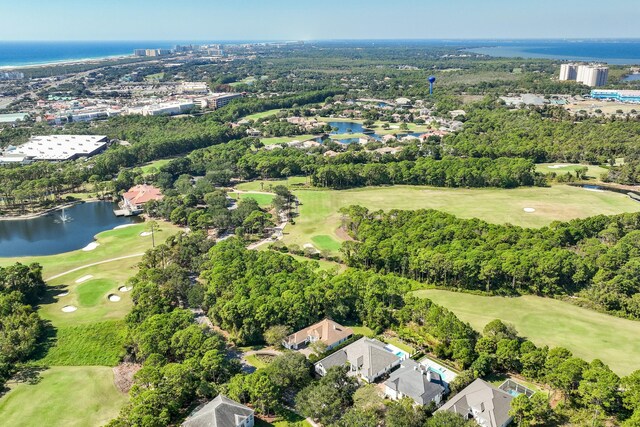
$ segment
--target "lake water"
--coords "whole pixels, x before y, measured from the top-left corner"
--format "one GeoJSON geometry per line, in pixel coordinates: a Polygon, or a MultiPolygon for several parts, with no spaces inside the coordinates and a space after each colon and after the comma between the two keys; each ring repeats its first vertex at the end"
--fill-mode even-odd
{"type": "MultiPolygon", "coordinates": [[[[362,124],[355,122],[335,122],[328,122],[327,124],[333,128],[338,129],[331,132],[332,135],[340,134],[359,133],[363,133],[377,140],[379,140],[382,136],[366,128],[362,124]]],[[[422,133],[417,133],[403,132],[396,129],[394,133],[400,138],[406,136],[420,136],[422,133]]],[[[356,143],[360,140],[357,138],[338,139],[337,141],[344,144],[356,143]]]]}
{"type": "Polygon", "coordinates": [[[626,76],[621,80],[623,81],[640,81],[640,74],[631,74],[627,76],[626,76]]]}
{"type": "Polygon", "coordinates": [[[0,257],[31,256],[51,255],[66,252],[83,248],[93,241],[96,234],[120,225],[129,224],[141,221],[135,217],[117,217],[112,213],[117,204],[110,202],[90,202],[76,205],[65,210],[65,213],[71,220],[63,223],[60,219],[61,211],[56,212],[37,218],[22,220],[0,221],[0,257]]]}

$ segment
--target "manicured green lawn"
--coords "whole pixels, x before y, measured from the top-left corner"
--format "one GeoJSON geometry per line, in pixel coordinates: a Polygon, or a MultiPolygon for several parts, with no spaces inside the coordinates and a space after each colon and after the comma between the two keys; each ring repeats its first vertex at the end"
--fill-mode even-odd
{"type": "Polygon", "coordinates": [[[239,81],[230,83],[229,85],[233,87],[243,84],[250,84],[256,81],[256,78],[252,76],[251,76],[239,81]]]}
{"type": "MultiPolygon", "coordinates": [[[[97,236],[98,247],[92,251],[78,251],[42,257],[1,258],[0,265],[7,265],[18,261],[23,263],[38,262],[42,264],[45,279],[64,273],[59,277],[47,280],[49,291],[39,307],[40,315],[51,322],[55,332],[48,352],[34,363],[50,367],[42,373],[42,381],[34,385],[20,384],[0,399],[1,424],[15,426],[89,426],[102,425],[114,417],[128,398],[114,387],[111,367],[119,363],[127,333],[123,319],[132,307],[131,292],[118,290],[136,271],[142,253],[152,245],[151,236],[139,236],[147,228],[146,223],[129,227],[106,231],[97,236]],[[63,312],[62,308],[68,304],[78,308],[73,312],[63,312]],[[110,294],[119,295],[120,301],[112,302],[106,297],[110,294]],[[118,260],[112,259],[135,254],[134,257],[118,260]],[[93,276],[78,284],[77,280],[86,276],[93,276]],[[87,264],[109,261],[98,265],[87,264]],[[78,271],[68,271],[79,267],[78,271]]],[[[177,226],[160,222],[160,229],[155,236],[157,245],[180,230],[177,226]]]]}
{"type": "Polygon", "coordinates": [[[243,183],[236,186],[239,190],[250,191],[261,191],[268,192],[273,187],[280,185],[284,185],[289,187],[294,188],[306,185],[308,180],[306,177],[300,177],[296,176],[294,177],[290,177],[286,179],[263,180],[259,180],[243,183]]]}
{"type": "Polygon", "coordinates": [[[459,293],[442,290],[429,289],[416,291],[416,295],[427,298],[451,310],[462,320],[470,323],[474,329],[481,331],[488,322],[497,318],[513,324],[521,335],[531,340],[537,345],[562,346],[568,348],[576,355],[589,361],[598,357],[620,375],[625,375],[637,369],[640,365],[640,322],[615,317],[572,305],[562,301],[528,295],[516,298],[479,296],[465,293],[459,293]]]}
{"type": "Polygon", "coordinates": [[[263,112],[255,113],[244,117],[244,119],[249,120],[256,120],[274,115],[275,115],[284,110],[278,109],[271,109],[273,110],[268,110],[263,112]]]}
{"type": "Polygon", "coordinates": [[[20,384],[12,388],[12,390],[0,398],[0,413],[2,417],[1,425],[15,427],[31,427],[36,426],[59,427],[90,427],[103,425],[118,414],[119,410],[127,401],[127,396],[118,391],[114,385],[114,379],[112,369],[108,367],[83,366],[81,367],[54,367],[41,373],[41,381],[36,385],[20,384]]]}
{"type": "Polygon", "coordinates": [[[374,337],[375,333],[369,328],[365,326],[361,325],[345,324],[345,326],[347,326],[351,328],[356,335],[362,335],[368,337],[374,337]]]}
{"type": "Polygon", "coordinates": [[[83,325],[62,327],[57,329],[54,344],[43,359],[37,360],[36,363],[48,366],[115,366],[119,363],[126,337],[126,328],[124,322],[119,320],[83,325]]]}
{"type": "Polygon", "coordinates": [[[311,239],[315,247],[320,250],[338,251],[341,247],[341,243],[337,241],[330,236],[326,235],[315,235],[311,239]]]}
{"type": "Polygon", "coordinates": [[[569,172],[573,172],[578,169],[584,167],[588,167],[587,175],[590,179],[594,179],[600,181],[601,175],[607,173],[607,169],[600,166],[592,165],[575,164],[559,163],[545,163],[543,164],[536,164],[536,171],[547,174],[554,172],[558,175],[563,175],[569,172]]]}
{"type": "Polygon", "coordinates": [[[532,187],[507,190],[501,189],[454,189],[419,186],[403,186],[373,187],[338,191],[338,190],[298,189],[291,186],[301,203],[295,225],[288,225],[285,231],[284,243],[289,244],[297,244],[302,247],[308,243],[314,244],[314,238],[320,237],[320,242],[327,242],[325,235],[337,242],[345,240],[336,232],[341,224],[341,215],[337,210],[350,205],[361,205],[373,210],[408,209],[430,208],[444,211],[463,218],[479,218],[492,223],[509,223],[525,227],[541,227],[557,220],[561,221],[603,214],[610,215],[619,213],[640,211],[640,203],[634,201],[625,195],[609,192],[595,192],[565,185],[558,185],[547,188],[532,187]],[[534,208],[536,212],[528,213],[522,209],[526,207],[534,208]]]}
{"type": "Polygon", "coordinates": [[[157,170],[158,170],[163,166],[169,163],[169,162],[174,159],[159,159],[141,166],[142,173],[145,174],[149,174],[153,168],[157,170]]]}
{"type": "Polygon", "coordinates": [[[95,280],[91,280],[81,283],[77,288],[79,306],[90,307],[97,305],[100,301],[102,299],[107,297],[107,292],[114,289],[117,284],[115,281],[108,279],[99,279],[95,280]]]}
{"type": "Polygon", "coordinates": [[[261,194],[257,193],[251,194],[229,193],[229,197],[244,199],[254,199],[258,203],[260,207],[265,207],[271,205],[272,201],[273,201],[274,195],[268,194],[261,194]]]}
{"type": "MultiPolygon", "coordinates": [[[[45,279],[74,268],[88,264],[105,260],[144,252],[153,245],[151,236],[140,236],[140,233],[146,230],[147,224],[141,223],[129,227],[105,231],[96,235],[96,240],[100,245],[92,251],[86,251],[78,250],[66,253],[48,256],[0,258],[0,265],[8,265],[17,262],[25,263],[38,262],[43,266],[43,275],[45,279]]],[[[156,231],[155,238],[156,244],[163,242],[170,236],[178,232],[180,227],[164,222],[159,222],[160,230],[156,231]]],[[[83,274],[93,274],[89,271],[83,274]]]]}
{"type": "Polygon", "coordinates": [[[286,143],[294,141],[304,141],[309,140],[315,138],[315,135],[309,134],[305,134],[303,135],[297,135],[285,137],[278,137],[260,138],[261,142],[266,146],[271,145],[286,143]]]}
{"type": "Polygon", "coordinates": [[[274,356],[254,355],[256,354],[248,356],[245,359],[248,363],[258,369],[261,369],[267,367],[270,363],[274,356]]]}
{"type": "Polygon", "coordinates": [[[123,292],[118,289],[125,285],[127,279],[135,274],[137,270],[136,266],[140,259],[136,257],[95,266],[62,276],[48,282],[51,290],[49,295],[51,299],[40,306],[40,315],[44,318],[52,321],[55,327],[59,327],[121,319],[131,310],[131,291],[123,292]],[[77,306],[77,312],[63,312],[62,308],[67,305],[77,306]],[[114,302],[108,300],[108,294],[114,294],[120,297],[120,301],[114,302]],[[90,274],[93,278],[78,284],[76,280],[90,274]],[[61,294],[68,291],[67,295],[61,294]]]}

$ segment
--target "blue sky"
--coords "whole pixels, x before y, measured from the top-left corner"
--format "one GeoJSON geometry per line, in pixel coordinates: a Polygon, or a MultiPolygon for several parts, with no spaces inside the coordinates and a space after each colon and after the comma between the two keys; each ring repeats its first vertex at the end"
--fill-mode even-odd
{"type": "Polygon", "coordinates": [[[640,38],[640,8],[635,0],[618,0],[613,3],[588,0],[280,0],[0,0],[0,41],[5,40],[273,40],[422,38],[640,38]]]}

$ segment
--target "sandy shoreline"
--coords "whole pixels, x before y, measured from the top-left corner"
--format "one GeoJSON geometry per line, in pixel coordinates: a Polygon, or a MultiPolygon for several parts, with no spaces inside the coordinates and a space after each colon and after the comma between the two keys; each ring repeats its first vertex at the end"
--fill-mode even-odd
{"type": "Polygon", "coordinates": [[[126,55],[118,55],[101,57],[78,59],[69,59],[50,62],[29,64],[17,65],[6,65],[0,66],[0,71],[18,70],[39,68],[52,66],[77,65],[100,62],[124,59],[134,58],[135,56],[131,54],[126,55]]]}

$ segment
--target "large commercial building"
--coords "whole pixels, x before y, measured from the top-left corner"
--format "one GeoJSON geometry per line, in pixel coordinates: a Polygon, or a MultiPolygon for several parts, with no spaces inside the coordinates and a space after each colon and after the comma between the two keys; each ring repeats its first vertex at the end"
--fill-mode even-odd
{"type": "Polygon", "coordinates": [[[106,136],[94,135],[52,135],[48,136],[37,136],[33,137],[26,143],[17,147],[9,147],[3,154],[9,157],[23,157],[35,160],[56,161],[73,160],[80,157],[88,157],[97,154],[105,149],[108,143],[108,139],[106,136]]]}
{"type": "Polygon", "coordinates": [[[217,109],[222,107],[228,104],[232,100],[236,98],[244,96],[242,93],[233,93],[231,94],[218,94],[211,98],[211,102],[209,104],[212,108],[217,109]]]}
{"type": "Polygon", "coordinates": [[[183,82],[179,87],[179,92],[183,94],[208,94],[209,90],[207,83],[203,82],[183,82]]]}
{"type": "Polygon", "coordinates": [[[143,115],[148,116],[177,115],[187,113],[195,107],[194,103],[190,101],[177,101],[175,102],[149,105],[138,107],[133,107],[126,110],[126,115],[143,115]]]}
{"type": "Polygon", "coordinates": [[[606,85],[608,78],[608,67],[601,65],[592,64],[588,65],[582,64],[566,63],[568,64],[562,64],[560,68],[559,80],[564,81],[576,81],[591,87],[597,87],[606,85]]]}
{"type": "Polygon", "coordinates": [[[614,100],[619,102],[634,103],[640,103],[640,91],[636,90],[591,90],[591,98],[595,99],[610,100],[614,100]]]}

